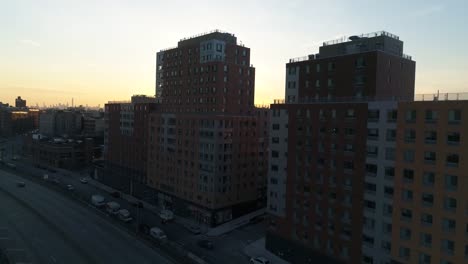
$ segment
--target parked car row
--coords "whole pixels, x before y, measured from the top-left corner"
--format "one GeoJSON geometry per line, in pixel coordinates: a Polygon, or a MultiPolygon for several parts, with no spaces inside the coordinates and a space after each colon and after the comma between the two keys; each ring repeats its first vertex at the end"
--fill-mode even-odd
{"type": "Polygon", "coordinates": [[[117,216],[121,221],[125,222],[129,222],[133,220],[133,219],[129,210],[121,208],[120,204],[114,201],[110,201],[106,203],[106,201],[104,197],[100,195],[96,194],[91,196],[91,203],[96,207],[100,208],[105,207],[106,212],[110,214],[111,215],[117,216]]]}

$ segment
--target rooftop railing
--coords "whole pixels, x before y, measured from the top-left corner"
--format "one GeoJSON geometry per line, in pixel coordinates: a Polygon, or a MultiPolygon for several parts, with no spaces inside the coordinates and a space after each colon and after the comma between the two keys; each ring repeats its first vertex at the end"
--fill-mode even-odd
{"type": "Polygon", "coordinates": [[[301,57],[293,58],[289,59],[289,63],[291,63],[303,61],[309,60],[309,56],[305,56],[301,57]]]}
{"type": "MultiPolygon", "coordinates": [[[[399,37],[395,35],[385,31],[379,31],[375,32],[358,35],[354,35],[360,38],[369,38],[373,37],[386,36],[399,40],[399,37]]],[[[337,39],[324,42],[323,41],[323,46],[333,45],[350,41],[347,36],[343,36],[343,37],[337,39]]]]}
{"type": "Polygon", "coordinates": [[[457,101],[468,100],[468,93],[438,93],[436,94],[415,94],[414,97],[383,96],[377,97],[336,97],[330,98],[326,97],[316,98],[304,98],[298,101],[294,102],[286,102],[285,99],[275,99],[272,104],[298,104],[321,103],[334,103],[361,102],[384,101],[397,101],[401,102],[424,101],[457,101]]]}
{"type": "Polygon", "coordinates": [[[213,33],[219,33],[228,34],[234,37],[235,35],[228,32],[222,31],[218,29],[216,29],[211,31],[198,34],[185,38],[184,38],[179,41],[183,41],[199,37],[205,35],[207,35],[213,33]]]}

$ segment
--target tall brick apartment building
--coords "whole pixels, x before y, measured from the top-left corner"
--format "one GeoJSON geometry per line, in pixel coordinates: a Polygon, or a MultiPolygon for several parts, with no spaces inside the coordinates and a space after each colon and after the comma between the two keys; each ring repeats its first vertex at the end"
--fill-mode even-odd
{"type": "Polygon", "coordinates": [[[270,220],[266,240],[267,249],[293,263],[389,263],[390,257],[392,212],[384,214],[384,207],[392,204],[394,155],[396,110],[398,100],[414,100],[415,61],[403,54],[403,43],[398,37],[387,32],[377,32],[323,43],[318,54],[291,60],[286,66],[285,100],[277,100],[271,107],[272,114],[270,135],[271,143],[268,196],[268,209],[270,220]]]}
{"type": "Polygon", "coordinates": [[[254,94],[255,70],[250,63],[250,49],[237,43],[237,39],[233,34],[215,31],[179,41],[178,47],[157,52],[156,98],[132,98],[132,102],[111,102],[106,105],[105,157],[107,173],[101,176],[106,183],[158,204],[164,208],[173,210],[176,214],[195,219],[201,223],[214,226],[266,206],[266,180],[268,167],[269,107],[254,107],[254,94]]]}
{"type": "Polygon", "coordinates": [[[237,43],[237,39],[233,34],[216,31],[179,41],[177,47],[157,52],[156,94],[161,105],[159,111],[151,113],[149,122],[148,185],[158,191],[158,202],[162,207],[174,210],[179,214],[191,217],[209,225],[217,225],[264,206],[266,202],[265,192],[266,187],[269,109],[254,107],[254,96],[255,70],[250,63],[250,49],[237,43]]]}

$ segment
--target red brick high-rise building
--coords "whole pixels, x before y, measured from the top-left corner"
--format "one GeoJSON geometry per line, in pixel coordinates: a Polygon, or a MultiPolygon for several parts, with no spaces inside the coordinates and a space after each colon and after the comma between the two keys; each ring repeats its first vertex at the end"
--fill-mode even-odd
{"type": "Polygon", "coordinates": [[[270,218],[266,239],[267,249],[293,263],[388,263],[390,259],[390,250],[392,213],[383,211],[392,204],[394,160],[395,143],[396,100],[414,100],[415,61],[403,54],[403,43],[398,37],[387,32],[378,32],[358,36],[325,42],[317,54],[291,60],[286,66],[285,100],[278,100],[271,106],[272,118],[268,189],[268,210],[270,218]]]}
{"type": "Polygon", "coordinates": [[[233,34],[216,31],[181,40],[175,48],[163,50],[157,53],[156,91],[157,99],[161,105],[159,110],[150,114],[148,146],[148,185],[158,191],[158,201],[161,206],[175,211],[179,215],[188,216],[210,225],[217,225],[265,206],[265,192],[266,186],[269,109],[254,107],[254,95],[255,69],[250,63],[250,49],[237,43],[237,39],[233,34]]]}

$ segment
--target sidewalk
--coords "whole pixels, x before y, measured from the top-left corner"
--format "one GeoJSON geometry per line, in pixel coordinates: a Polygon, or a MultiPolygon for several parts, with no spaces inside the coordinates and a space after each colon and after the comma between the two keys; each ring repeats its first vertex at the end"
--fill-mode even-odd
{"type": "MultiPolygon", "coordinates": [[[[130,202],[141,202],[144,206],[144,208],[150,211],[156,215],[160,215],[159,214],[162,209],[162,208],[159,207],[142,200],[140,200],[132,196],[119,191],[121,194],[121,198],[126,200],[130,202]]],[[[200,227],[202,232],[205,233],[209,231],[209,227],[205,225],[201,225],[199,224],[194,220],[184,218],[176,215],[175,219],[174,217],[174,222],[184,226],[189,225],[199,226],[200,227]]],[[[118,190],[113,189],[113,188],[101,183],[93,178],[89,177],[89,183],[94,186],[100,189],[110,193],[118,190]]]]}
{"type": "MultiPolygon", "coordinates": [[[[207,236],[216,237],[232,231],[249,223],[250,219],[255,217],[260,216],[265,214],[265,209],[261,209],[248,214],[213,228],[211,228],[207,225],[199,223],[192,219],[189,219],[176,215],[173,221],[184,226],[191,225],[200,227],[202,233],[206,233],[207,236]]],[[[157,215],[163,209],[159,207],[138,199],[125,193],[121,192],[121,197],[129,202],[133,202],[138,201],[142,202],[145,208],[157,215]]],[[[96,187],[101,189],[109,193],[117,190],[110,187],[101,183],[93,178],[89,178],[89,183],[96,187]]]]}
{"type": "Polygon", "coordinates": [[[279,264],[288,264],[290,263],[278,257],[272,253],[265,249],[265,237],[264,237],[260,239],[251,243],[244,248],[244,252],[247,256],[252,257],[257,257],[261,256],[266,258],[271,261],[270,262],[270,263],[279,264]]]}
{"type": "Polygon", "coordinates": [[[238,218],[237,218],[213,228],[210,228],[208,232],[207,233],[208,236],[219,236],[234,230],[245,225],[249,224],[250,220],[251,219],[265,214],[266,210],[265,208],[258,210],[242,216],[238,218]]]}

